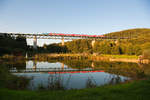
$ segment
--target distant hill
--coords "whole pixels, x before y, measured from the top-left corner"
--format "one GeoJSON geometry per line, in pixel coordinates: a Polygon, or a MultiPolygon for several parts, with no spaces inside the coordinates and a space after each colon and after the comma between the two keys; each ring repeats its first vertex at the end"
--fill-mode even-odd
{"type": "Polygon", "coordinates": [[[135,29],[130,29],[117,32],[115,32],[109,33],[104,35],[106,36],[119,37],[125,37],[138,38],[144,38],[142,37],[147,38],[148,38],[149,35],[150,37],[150,29],[144,28],[139,28],[135,29]]]}
{"type": "Polygon", "coordinates": [[[104,54],[121,55],[119,54],[128,55],[140,55],[144,54],[146,55],[150,54],[150,29],[143,28],[139,28],[137,29],[133,29],[125,30],[117,32],[113,32],[111,33],[105,34],[105,36],[116,37],[118,38],[118,40],[96,40],[96,41],[93,47],[92,46],[91,44],[92,40],[84,39],[75,40],[67,42],[66,41],[64,46],[61,46],[61,44],[58,44],[55,46],[56,50],[55,50],[53,46],[51,45],[47,45],[46,47],[48,52],[52,51],[51,50],[57,51],[58,53],[62,52],[65,53],[83,53],[87,54],[91,53],[104,54]],[[121,37],[130,37],[130,39],[125,39],[123,40],[119,39],[121,37]],[[59,52],[57,50],[58,49],[57,47],[59,47],[59,52]]]}
{"type": "Polygon", "coordinates": [[[130,37],[130,39],[122,40],[120,40],[118,39],[117,45],[116,42],[113,40],[106,40],[96,41],[96,42],[94,46],[95,47],[91,47],[91,40],[76,40],[69,42],[66,43],[66,45],[69,51],[74,52],[72,53],[76,53],[93,52],[103,54],[119,54],[136,55],[142,55],[145,50],[150,49],[150,29],[144,28],[139,28],[137,29],[130,29],[117,32],[113,32],[111,33],[105,34],[105,36],[121,38],[119,37],[130,37]]]}

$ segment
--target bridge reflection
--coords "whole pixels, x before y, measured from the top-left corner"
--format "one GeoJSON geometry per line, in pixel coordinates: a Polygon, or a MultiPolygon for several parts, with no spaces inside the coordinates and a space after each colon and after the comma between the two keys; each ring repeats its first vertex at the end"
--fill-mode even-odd
{"type": "Polygon", "coordinates": [[[67,67],[69,66],[65,67],[67,66],[63,63],[59,63],[59,66],[61,67],[56,67],[51,65],[47,66],[46,64],[46,68],[41,66],[40,68],[38,64],[40,64],[36,62],[38,61],[32,61],[32,65],[31,63],[28,68],[27,65],[25,69],[19,69],[13,68],[9,70],[10,72],[15,73],[21,73],[19,72],[23,73],[27,73],[42,72],[57,73],[82,73],[97,72],[105,72],[99,69],[95,69],[94,66],[95,68],[94,62],[91,63],[91,66],[87,66],[86,68],[80,68],[78,65],[77,68],[67,67]]]}
{"type": "Polygon", "coordinates": [[[47,72],[50,74],[58,74],[71,73],[88,73],[101,72],[105,72],[102,70],[96,70],[94,71],[71,71],[59,72],[47,72]]]}
{"type": "Polygon", "coordinates": [[[35,68],[37,69],[33,68],[27,68],[25,69],[18,70],[16,69],[10,69],[9,71],[12,73],[27,73],[42,72],[47,72],[62,73],[81,73],[96,72],[105,72],[103,70],[97,69],[93,70],[92,68],[83,69],[79,69],[65,68],[64,69],[60,68],[35,68]]]}

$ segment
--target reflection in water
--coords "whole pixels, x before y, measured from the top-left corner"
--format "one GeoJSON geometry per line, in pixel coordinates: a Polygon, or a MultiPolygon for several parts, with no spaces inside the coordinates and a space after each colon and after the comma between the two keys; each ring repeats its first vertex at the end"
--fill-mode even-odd
{"type": "Polygon", "coordinates": [[[33,68],[35,72],[37,67],[37,62],[35,60],[33,63],[33,68]]]}
{"type": "Polygon", "coordinates": [[[48,84],[46,88],[46,89],[55,90],[64,90],[65,88],[63,85],[63,80],[61,76],[62,75],[56,74],[51,74],[53,75],[49,75],[48,80],[48,84]]]}
{"type": "MultiPolygon", "coordinates": [[[[29,87],[30,88],[34,89],[33,90],[38,88],[41,83],[45,88],[49,86],[48,82],[49,83],[52,83],[51,80],[49,80],[51,76],[61,76],[61,82],[63,82],[63,87],[66,89],[73,89],[71,88],[77,89],[84,88],[86,87],[86,83],[88,79],[92,77],[92,82],[96,83],[96,85],[102,85],[110,83],[111,79],[112,80],[109,76],[110,76],[110,74],[103,72],[98,72],[94,73],[79,73],[69,74],[71,73],[63,74],[56,74],[40,73],[19,73],[15,75],[29,77],[33,77],[32,81],[31,79],[31,83],[29,87]],[[69,79],[69,83],[68,81],[69,79]]],[[[124,82],[125,79],[129,79],[128,78],[121,76],[120,75],[121,81],[122,82],[124,82]]],[[[55,82],[56,81],[58,77],[54,77],[56,78],[55,82]]],[[[118,77],[116,76],[112,78],[118,77]]]]}
{"type": "Polygon", "coordinates": [[[26,67],[23,69],[16,69],[16,71],[15,71],[11,69],[9,70],[14,74],[18,76],[32,77],[32,79],[30,82],[29,89],[35,90],[36,89],[40,88],[40,89],[44,88],[45,89],[51,89],[49,90],[56,89],[78,89],[87,87],[89,88],[106,84],[114,84],[118,83],[123,82],[130,79],[135,77],[144,76],[145,74],[144,69],[143,71],[144,65],[141,69],[141,67],[138,67],[138,64],[132,63],[127,63],[101,62],[83,61],[74,60],[70,61],[65,61],[57,62],[57,61],[50,63],[52,62],[45,62],[31,61],[27,61],[26,63],[26,67]]]}
{"type": "Polygon", "coordinates": [[[62,67],[63,70],[64,68],[64,63],[61,63],[62,67]]]}
{"type": "Polygon", "coordinates": [[[91,67],[94,68],[95,67],[94,62],[92,62],[91,67]]]}

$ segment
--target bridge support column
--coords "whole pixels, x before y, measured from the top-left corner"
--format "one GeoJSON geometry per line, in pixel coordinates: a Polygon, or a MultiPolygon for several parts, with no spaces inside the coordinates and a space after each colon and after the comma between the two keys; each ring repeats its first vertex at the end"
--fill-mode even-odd
{"type": "Polygon", "coordinates": [[[38,37],[34,36],[33,44],[33,48],[36,49],[37,49],[37,38],[38,37]]]}
{"type": "Polygon", "coordinates": [[[62,37],[62,46],[64,46],[64,37],[62,37]]]}
{"type": "Polygon", "coordinates": [[[94,40],[96,39],[92,40],[92,44],[91,42],[92,46],[93,49],[94,47],[94,45],[96,41],[94,40]]]}
{"type": "Polygon", "coordinates": [[[64,69],[64,63],[61,63],[61,68],[64,69]]]}

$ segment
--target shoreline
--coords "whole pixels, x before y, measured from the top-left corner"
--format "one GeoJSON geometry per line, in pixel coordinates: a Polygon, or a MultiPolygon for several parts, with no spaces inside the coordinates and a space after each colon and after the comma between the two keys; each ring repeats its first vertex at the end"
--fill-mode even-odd
{"type": "Polygon", "coordinates": [[[15,56],[10,55],[6,55],[0,58],[1,59],[7,59],[22,60],[66,60],[70,59],[69,60],[73,59],[82,60],[86,59],[87,61],[87,59],[93,61],[101,61],[116,62],[124,62],[139,63],[148,64],[150,63],[150,59],[139,59],[138,56],[132,55],[96,55],[88,54],[90,55],[84,54],[37,54],[31,57],[15,56]]]}
{"type": "Polygon", "coordinates": [[[149,64],[150,62],[150,60],[148,59],[139,59],[138,56],[132,55],[91,55],[75,54],[38,54],[34,56],[33,59],[37,60],[44,59],[48,60],[49,59],[63,59],[61,60],[70,59],[77,59],[79,60],[86,59],[94,61],[102,61],[117,62],[125,62],[138,63],[149,64]]]}

